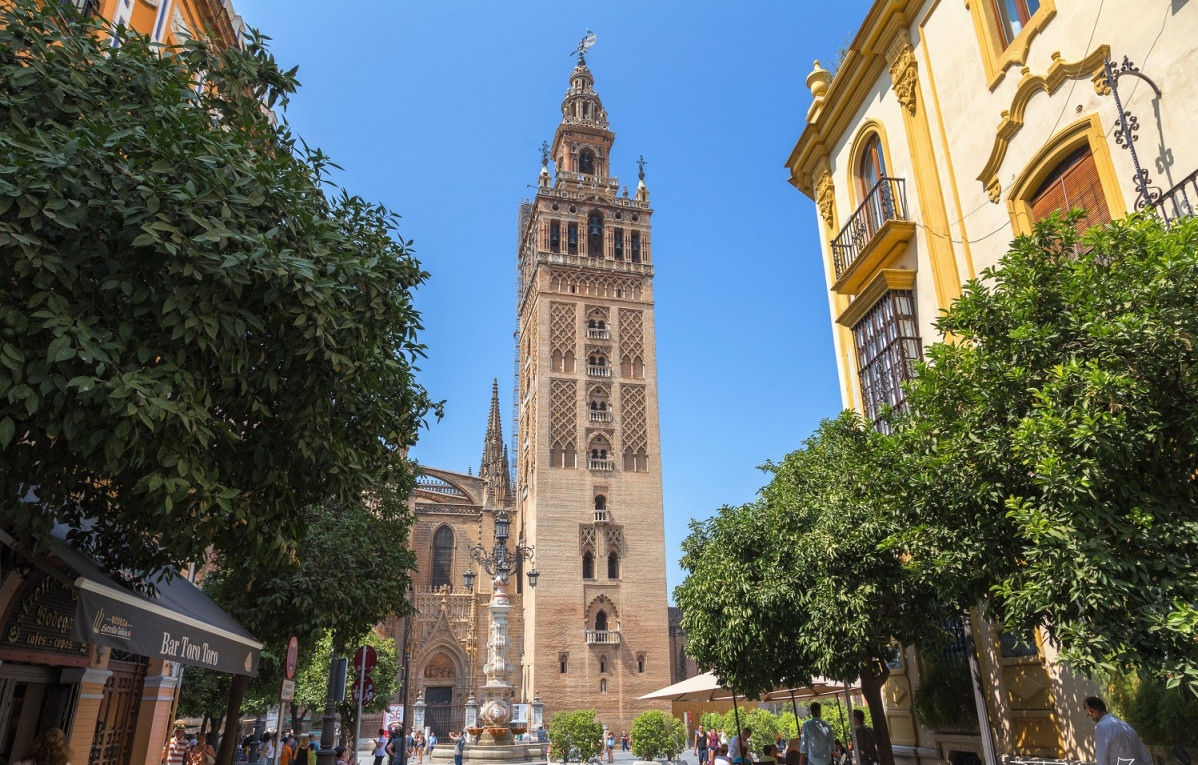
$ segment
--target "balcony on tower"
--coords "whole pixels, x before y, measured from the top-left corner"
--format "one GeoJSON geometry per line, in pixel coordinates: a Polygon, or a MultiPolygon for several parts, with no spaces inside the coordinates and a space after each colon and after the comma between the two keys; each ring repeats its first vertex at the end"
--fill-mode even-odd
{"type": "Polygon", "coordinates": [[[611,369],[607,358],[600,354],[593,354],[588,357],[587,370],[589,376],[594,377],[611,377],[611,369]]]}
{"type": "Polygon", "coordinates": [[[614,418],[613,413],[609,410],[593,410],[588,410],[588,420],[591,422],[612,422],[614,418]]]}
{"type": "Polygon", "coordinates": [[[594,458],[592,457],[587,460],[588,469],[600,471],[614,471],[614,460],[602,458],[594,458]]]}
{"type": "Polygon", "coordinates": [[[911,221],[905,197],[905,179],[882,176],[873,187],[832,242],[831,247],[836,276],[835,289],[853,294],[876,269],[884,266],[881,261],[888,260],[890,255],[900,250],[913,236],[916,224],[911,221]]]}
{"type": "Polygon", "coordinates": [[[619,645],[621,641],[620,632],[611,630],[588,630],[585,631],[586,635],[586,641],[588,645],[619,645]]]}
{"type": "Polygon", "coordinates": [[[594,328],[588,327],[587,332],[587,339],[604,340],[611,340],[610,330],[604,328],[594,328]]]}

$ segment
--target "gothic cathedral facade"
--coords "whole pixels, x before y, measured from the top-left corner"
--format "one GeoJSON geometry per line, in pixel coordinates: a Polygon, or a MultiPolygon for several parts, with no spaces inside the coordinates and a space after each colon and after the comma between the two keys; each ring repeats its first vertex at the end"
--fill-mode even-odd
{"type": "MultiPolygon", "coordinates": [[[[427,468],[410,500],[416,517],[411,543],[416,553],[415,614],[408,626],[410,659],[409,702],[418,710],[408,724],[433,729],[441,736],[462,726],[464,706],[483,683],[491,581],[483,575],[467,588],[461,574],[471,566],[470,547],[493,545],[496,512],[511,515],[511,537],[534,547],[539,582],[530,588],[525,570],[517,569],[508,590],[513,607],[509,633],[515,700],[543,710],[545,725],[556,711],[595,708],[598,719],[614,731],[627,730],[641,710],[666,707],[637,698],[671,683],[652,281],[653,277],[649,192],[642,179],[631,198],[610,169],[614,137],[584,57],[573,72],[552,146],[545,149],[535,199],[520,205],[519,273],[518,426],[514,485],[509,477],[509,454],[503,443],[498,387],[494,385],[479,474],[427,468]]],[[[403,646],[404,620],[390,620],[384,630],[403,646]]]]}

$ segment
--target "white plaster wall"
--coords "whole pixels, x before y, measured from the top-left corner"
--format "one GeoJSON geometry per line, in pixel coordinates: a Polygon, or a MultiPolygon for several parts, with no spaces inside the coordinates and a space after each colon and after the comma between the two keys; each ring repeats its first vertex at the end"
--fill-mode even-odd
{"type": "MultiPolygon", "coordinates": [[[[1003,185],[1003,199],[991,204],[978,176],[990,156],[1003,110],[1009,110],[1022,76],[1021,66],[1012,66],[991,93],[984,75],[980,47],[970,10],[957,0],[933,0],[924,6],[923,22],[940,111],[929,116],[943,121],[973,259],[978,271],[997,262],[1011,241],[1010,220],[1005,201],[1011,184],[1041,147],[1067,125],[1096,112],[1105,131],[1126,207],[1134,205],[1133,168],[1129,152],[1113,143],[1117,112],[1113,98],[1097,94],[1088,75],[1069,80],[1052,95],[1038,91],[1028,103],[1022,128],[1012,139],[998,175],[1003,185]]],[[[1032,41],[1026,66],[1032,74],[1045,75],[1057,50],[1065,62],[1078,61],[1104,43],[1117,63],[1126,54],[1163,90],[1157,119],[1151,89],[1131,78],[1121,80],[1126,108],[1138,117],[1141,125],[1137,149],[1155,184],[1165,190],[1198,167],[1198,145],[1187,139],[1198,113],[1198,0],[1140,0],[1134,3],[1057,0],[1057,14],[1032,41]],[[1155,164],[1161,155],[1172,160],[1172,166],[1155,164]]],[[[949,183],[944,183],[950,222],[957,220],[949,183]]]]}

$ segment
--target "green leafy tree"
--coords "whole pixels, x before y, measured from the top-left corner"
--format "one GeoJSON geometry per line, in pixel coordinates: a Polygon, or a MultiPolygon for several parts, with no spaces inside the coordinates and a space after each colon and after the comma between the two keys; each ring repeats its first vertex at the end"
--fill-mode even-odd
{"type": "Polygon", "coordinates": [[[571,711],[559,711],[551,718],[548,733],[550,745],[550,757],[563,762],[586,762],[603,752],[603,727],[595,718],[595,711],[591,709],[571,711]]]}
{"type": "Polygon", "coordinates": [[[282,71],[255,33],[241,49],[222,50],[197,40],[167,53],[123,28],[114,47],[100,23],[69,16],[63,3],[13,0],[0,5],[0,509],[10,534],[36,549],[59,522],[72,526],[72,543],[98,558],[111,572],[130,572],[147,587],[148,575],[204,558],[209,548],[233,558],[275,562],[295,555],[305,508],[333,501],[352,502],[394,467],[434,405],[414,377],[420,322],[410,294],[427,276],[396,231],[394,213],[346,193],[331,194],[328,158],[299,141],[262,106],[283,106],[296,88],[295,70],[282,71]]]}
{"type": "MultiPolygon", "coordinates": [[[[215,600],[281,656],[291,634],[299,639],[302,670],[293,712],[302,719],[301,709],[323,713],[332,650],[342,657],[353,652],[364,639],[372,639],[372,628],[388,614],[405,615],[411,610],[406,597],[415,560],[407,541],[413,518],[405,499],[415,481],[407,471],[396,471],[397,481],[383,485],[362,499],[348,503],[332,503],[307,509],[298,560],[281,563],[240,560],[218,555],[216,569],[205,586],[215,600]]],[[[380,649],[380,665],[375,678],[382,709],[394,692],[395,666],[385,667],[380,649]]],[[[239,719],[248,679],[234,678],[228,700],[229,720],[239,719]]],[[[282,670],[277,662],[258,673],[277,690],[282,670]]],[[[251,692],[251,709],[260,703],[251,692]]]]}
{"type": "Polygon", "coordinates": [[[658,710],[647,710],[634,719],[630,733],[632,753],[641,760],[654,760],[658,758],[676,759],[686,747],[686,731],[681,721],[669,714],[658,710]]]}
{"type": "Polygon", "coordinates": [[[753,698],[775,687],[806,684],[812,676],[859,682],[875,722],[881,762],[888,765],[893,761],[880,690],[888,677],[893,642],[931,644],[945,635],[936,625],[950,611],[931,586],[910,575],[899,552],[883,545],[895,530],[891,513],[884,511],[894,482],[894,443],[890,437],[864,428],[858,416],[848,411],[835,420],[825,421],[800,449],[766,468],[774,476],[755,503],[739,508],[724,508],[715,518],[692,524],[692,533],[683,544],[682,565],[689,576],[674,592],[688,633],[688,653],[702,665],[712,666],[723,684],[753,698]],[[781,631],[761,614],[802,614],[781,631]]]}
{"type": "MultiPolygon", "coordinates": [[[[313,647],[310,659],[296,677],[296,706],[322,716],[326,701],[330,662],[333,657],[334,640],[332,633],[326,633],[313,647]]],[[[363,713],[370,714],[386,711],[392,697],[398,690],[399,659],[394,641],[389,638],[382,638],[373,630],[369,630],[358,644],[374,646],[379,662],[370,675],[375,684],[375,699],[363,708],[363,713]]],[[[346,700],[338,705],[338,711],[341,719],[342,743],[348,746],[356,725],[357,705],[352,701],[350,690],[357,678],[351,657],[346,683],[346,700]]],[[[366,731],[367,736],[375,731],[366,731]]]]}
{"type": "Polygon", "coordinates": [[[1198,643],[1194,639],[1198,546],[1198,359],[1195,355],[1198,318],[1198,219],[1184,219],[1166,229],[1153,217],[1136,217],[1078,235],[1074,218],[1051,217],[1014,242],[999,264],[966,285],[962,296],[936,324],[953,342],[933,345],[908,392],[909,417],[900,429],[901,453],[909,455],[897,472],[909,477],[897,503],[896,546],[909,556],[909,571],[963,606],[983,601],[994,618],[1017,629],[1041,627],[1058,647],[1062,660],[1090,674],[1129,665],[1198,690],[1198,643]]]}

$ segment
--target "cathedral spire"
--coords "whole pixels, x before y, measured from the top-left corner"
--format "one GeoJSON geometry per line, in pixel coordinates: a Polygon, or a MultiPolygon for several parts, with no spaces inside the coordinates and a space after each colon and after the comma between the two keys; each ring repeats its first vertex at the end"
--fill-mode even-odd
{"type": "Polygon", "coordinates": [[[502,501],[510,496],[510,476],[506,448],[503,441],[497,378],[493,380],[490,411],[484,441],[482,458],[478,475],[484,481],[491,500],[502,501]]]}

